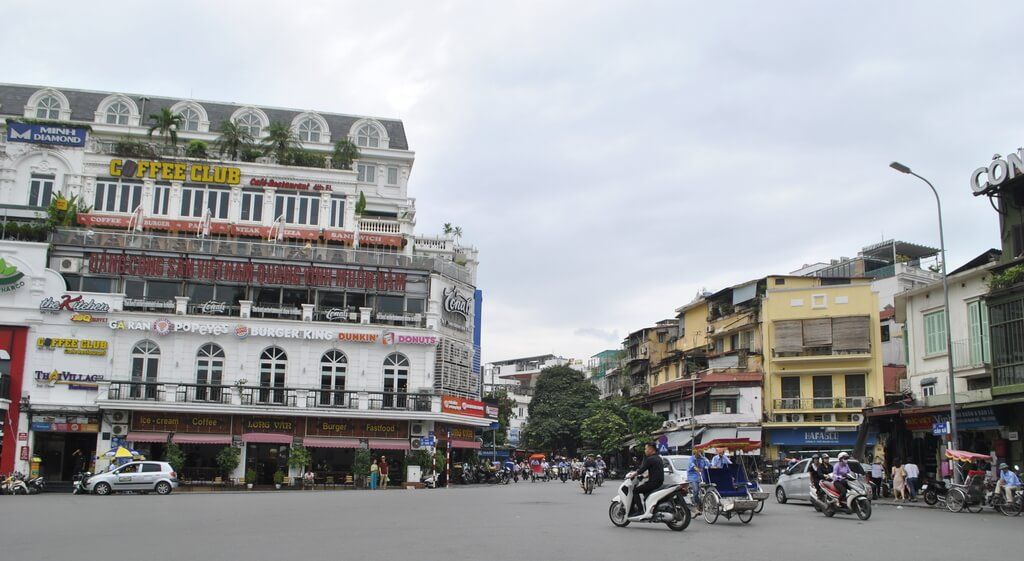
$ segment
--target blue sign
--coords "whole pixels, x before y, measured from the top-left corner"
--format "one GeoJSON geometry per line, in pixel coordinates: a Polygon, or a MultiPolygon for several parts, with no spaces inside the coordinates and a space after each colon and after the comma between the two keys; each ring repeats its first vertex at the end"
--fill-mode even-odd
{"type": "Polygon", "coordinates": [[[9,142],[18,142],[76,147],[84,147],[88,130],[84,128],[54,125],[30,124],[11,121],[7,123],[7,134],[9,142]]]}
{"type": "Polygon", "coordinates": [[[663,435],[657,440],[657,450],[659,454],[667,454],[668,452],[667,442],[668,440],[667,436],[663,435]]]}
{"type": "Polygon", "coordinates": [[[420,445],[424,447],[431,447],[435,446],[435,440],[434,436],[429,436],[425,437],[420,437],[420,445]]]}
{"type": "Polygon", "coordinates": [[[944,422],[933,423],[932,430],[933,436],[938,436],[945,435],[950,433],[949,424],[950,423],[944,422]]]}
{"type": "MultiPolygon", "coordinates": [[[[809,446],[836,446],[849,447],[856,444],[857,431],[847,431],[825,430],[825,428],[809,427],[807,428],[777,429],[769,429],[768,434],[770,445],[809,446]]],[[[865,444],[873,444],[875,435],[869,433],[865,444]]]]}

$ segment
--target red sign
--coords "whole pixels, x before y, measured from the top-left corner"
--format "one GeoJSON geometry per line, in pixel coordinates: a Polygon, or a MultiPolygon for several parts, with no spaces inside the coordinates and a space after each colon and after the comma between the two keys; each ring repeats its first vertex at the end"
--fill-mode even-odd
{"type": "Polygon", "coordinates": [[[359,240],[361,245],[374,245],[387,246],[399,248],[402,246],[402,239],[400,236],[396,236],[360,233],[359,240]]]}
{"type": "Polygon", "coordinates": [[[29,460],[29,450],[28,446],[22,446],[20,449],[20,459],[23,460],[29,460]]]}
{"type": "Polygon", "coordinates": [[[28,440],[28,433],[24,432],[19,432],[18,435],[17,440],[23,442],[28,440]]]}
{"type": "Polygon", "coordinates": [[[315,229],[309,229],[288,227],[285,226],[283,233],[284,238],[293,239],[318,240],[320,236],[319,230],[315,229]]]}
{"type": "Polygon", "coordinates": [[[131,219],[130,216],[99,215],[91,213],[77,215],[77,220],[79,224],[89,226],[112,227],[127,228],[131,219]]]}
{"type": "Polygon", "coordinates": [[[278,189],[310,190],[317,191],[333,191],[332,185],[316,183],[281,180],[266,178],[251,178],[249,182],[249,186],[268,187],[278,189]]]}
{"type": "Polygon", "coordinates": [[[442,401],[442,412],[454,414],[481,418],[485,416],[485,406],[483,402],[454,396],[443,396],[442,401]]]}
{"type": "Polygon", "coordinates": [[[354,241],[354,233],[349,231],[339,230],[325,230],[323,234],[324,240],[331,241],[349,242],[350,243],[354,241]]]}
{"type": "Polygon", "coordinates": [[[263,284],[355,288],[395,292],[405,292],[406,274],[358,269],[340,269],[300,265],[283,265],[211,259],[200,259],[117,254],[94,254],[89,255],[89,272],[93,274],[123,275],[164,278],[205,280],[263,284]]]}
{"type": "Polygon", "coordinates": [[[905,417],[904,421],[907,430],[912,431],[931,431],[935,420],[934,416],[930,415],[914,415],[905,417]]]}

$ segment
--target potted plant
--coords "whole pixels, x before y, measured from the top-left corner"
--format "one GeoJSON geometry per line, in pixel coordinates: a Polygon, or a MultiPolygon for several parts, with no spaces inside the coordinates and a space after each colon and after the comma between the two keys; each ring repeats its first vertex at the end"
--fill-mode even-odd
{"type": "Polygon", "coordinates": [[[253,469],[249,468],[246,472],[245,476],[245,480],[247,488],[251,490],[257,478],[257,472],[253,469]]]}
{"type": "MultiPolygon", "coordinates": [[[[310,451],[303,446],[299,445],[291,448],[287,462],[290,468],[299,468],[300,472],[304,471],[304,468],[312,464],[312,459],[310,451]]],[[[300,477],[304,474],[300,473],[300,477]]]]}
{"type": "Polygon", "coordinates": [[[285,477],[284,472],[279,469],[273,474],[273,479],[276,489],[280,489],[285,477]]]}
{"type": "Polygon", "coordinates": [[[233,446],[228,446],[219,451],[216,457],[216,462],[222,473],[225,478],[230,478],[231,474],[238,466],[240,462],[240,450],[233,446]]]}
{"type": "Polygon", "coordinates": [[[353,474],[353,482],[357,488],[365,485],[369,472],[372,460],[372,456],[369,450],[361,449],[355,452],[352,466],[353,474]]]}

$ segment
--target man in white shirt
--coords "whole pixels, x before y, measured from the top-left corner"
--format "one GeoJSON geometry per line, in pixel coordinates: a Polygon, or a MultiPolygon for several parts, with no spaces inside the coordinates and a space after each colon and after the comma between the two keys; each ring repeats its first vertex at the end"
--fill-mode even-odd
{"type": "Polygon", "coordinates": [[[876,456],[871,466],[872,491],[874,500],[879,500],[881,488],[884,478],[884,466],[880,457],[876,456]]]}
{"type": "Polygon", "coordinates": [[[907,485],[909,489],[911,498],[912,501],[916,501],[917,486],[920,473],[918,466],[911,461],[909,461],[903,466],[906,473],[907,481],[907,485]]]}

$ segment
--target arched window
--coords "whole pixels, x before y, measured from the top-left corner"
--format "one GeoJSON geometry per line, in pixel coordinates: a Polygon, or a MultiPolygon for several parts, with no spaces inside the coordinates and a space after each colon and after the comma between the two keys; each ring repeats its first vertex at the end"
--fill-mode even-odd
{"type": "Polygon", "coordinates": [[[133,348],[131,354],[131,381],[130,398],[135,399],[157,399],[158,394],[156,385],[157,379],[160,350],[157,344],[149,340],[144,340],[137,343],[133,348]]]}
{"type": "Polygon", "coordinates": [[[191,107],[184,107],[179,113],[182,119],[180,129],[178,130],[187,131],[198,131],[200,126],[201,116],[197,110],[191,107]]]}
{"type": "Polygon", "coordinates": [[[312,118],[306,118],[298,125],[298,135],[301,142],[321,142],[322,128],[319,122],[312,118]]]}
{"type": "Polygon", "coordinates": [[[125,103],[121,101],[116,101],[107,107],[104,120],[106,124],[124,125],[128,125],[131,113],[129,106],[125,103]]]}
{"type": "Polygon", "coordinates": [[[400,353],[392,353],[384,359],[384,397],[383,402],[385,408],[406,408],[407,402],[406,393],[408,389],[409,361],[406,356],[400,353]]]}
{"type": "Polygon", "coordinates": [[[278,347],[269,347],[262,352],[259,365],[260,381],[260,388],[258,398],[259,403],[266,404],[284,404],[285,391],[278,389],[271,390],[268,388],[284,388],[287,363],[287,356],[284,350],[278,347]]]}
{"type": "Polygon", "coordinates": [[[236,119],[236,123],[239,127],[242,130],[249,133],[254,140],[260,138],[263,123],[261,118],[255,113],[250,111],[241,115],[236,119]]]}
{"type": "Polygon", "coordinates": [[[223,374],[225,359],[225,352],[219,345],[208,343],[201,346],[196,355],[196,378],[195,397],[196,401],[209,401],[220,402],[225,395],[220,387],[223,382],[223,374]]]}
{"type": "Polygon", "coordinates": [[[368,147],[375,148],[379,147],[381,138],[379,129],[373,125],[368,123],[361,126],[358,130],[356,136],[356,144],[360,147],[368,147]]]}
{"type": "Polygon", "coordinates": [[[345,379],[347,371],[347,357],[340,350],[329,350],[321,357],[321,389],[318,402],[320,406],[347,407],[349,401],[344,393],[345,387],[345,379]]]}
{"type": "Polygon", "coordinates": [[[60,112],[62,108],[61,102],[55,95],[46,95],[39,99],[36,105],[36,118],[41,119],[48,119],[55,120],[60,118],[60,112]]]}

